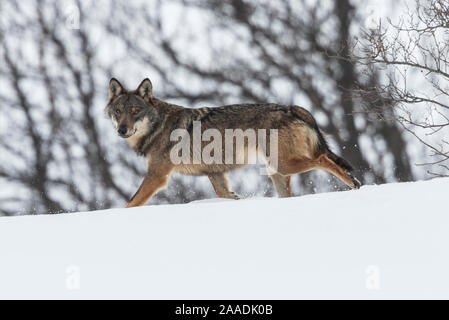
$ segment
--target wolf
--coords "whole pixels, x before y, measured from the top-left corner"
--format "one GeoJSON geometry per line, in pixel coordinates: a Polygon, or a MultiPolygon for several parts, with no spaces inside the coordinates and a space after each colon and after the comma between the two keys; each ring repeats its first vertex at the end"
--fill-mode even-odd
{"type": "MultiPolygon", "coordinates": [[[[109,83],[109,101],[104,111],[112,122],[119,136],[124,139],[137,154],[146,158],[148,167],[146,176],[137,191],[125,207],[142,206],[160,189],[165,186],[172,172],[191,175],[207,175],[217,195],[222,198],[239,199],[238,195],[231,191],[226,173],[247,165],[250,153],[259,151],[261,145],[250,146],[246,144],[243,150],[233,149],[235,158],[242,156],[239,152],[245,152],[244,161],[231,163],[220,161],[209,163],[203,161],[199,163],[171,162],[170,154],[177,142],[171,139],[172,131],[182,129],[188,134],[192,134],[195,122],[201,123],[201,131],[212,129],[226,137],[225,131],[229,129],[240,129],[245,132],[249,129],[259,130],[264,129],[270,132],[273,128],[277,130],[277,164],[273,169],[267,161],[267,170],[279,197],[291,197],[290,179],[293,174],[301,173],[316,169],[322,169],[334,175],[352,189],[357,189],[362,185],[354,176],[352,166],[345,160],[331,151],[323,133],[319,128],[313,116],[304,108],[292,105],[266,104],[239,104],[217,107],[187,108],[163,101],[153,96],[153,87],[151,81],[147,78],[142,81],[136,90],[127,90],[117,79],[112,78],[109,83]]],[[[191,145],[191,155],[198,151],[198,146],[191,145]]],[[[206,142],[202,141],[200,147],[204,147],[206,142]]],[[[231,143],[235,146],[235,141],[231,143]]]]}

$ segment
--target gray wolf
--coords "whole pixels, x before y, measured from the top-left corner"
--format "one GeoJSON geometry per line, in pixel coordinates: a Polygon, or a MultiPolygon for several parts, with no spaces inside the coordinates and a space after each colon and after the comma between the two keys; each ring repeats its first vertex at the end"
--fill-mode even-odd
{"type": "MultiPolygon", "coordinates": [[[[235,152],[232,156],[236,158],[243,155],[238,152],[245,152],[243,163],[220,161],[212,163],[173,163],[169,155],[177,142],[170,139],[172,132],[178,128],[192,135],[195,120],[200,122],[202,131],[212,129],[224,136],[227,129],[255,130],[266,129],[268,133],[273,129],[277,129],[277,165],[269,173],[279,197],[291,197],[290,178],[293,174],[301,173],[316,169],[322,169],[334,175],[351,188],[356,189],[362,185],[352,174],[353,169],[348,162],[331,151],[313,116],[305,109],[298,106],[271,104],[240,104],[217,107],[187,108],[162,101],[153,96],[152,83],[148,78],[143,80],[136,90],[130,91],[124,88],[117,79],[111,78],[109,85],[109,101],[104,111],[111,120],[119,136],[126,140],[131,147],[138,155],[146,157],[148,165],[147,173],[141,185],[126,207],[142,206],[161,188],[165,186],[171,173],[176,172],[191,175],[208,175],[217,196],[225,198],[238,199],[237,195],[230,190],[226,172],[248,165],[249,153],[258,151],[261,146],[257,143],[252,150],[246,143],[242,151],[234,147],[235,152]]],[[[190,153],[194,154],[198,146],[192,146],[190,153]]],[[[208,141],[201,141],[201,147],[205,147],[208,141]]],[[[265,143],[270,144],[268,136],[265,143]]]]}

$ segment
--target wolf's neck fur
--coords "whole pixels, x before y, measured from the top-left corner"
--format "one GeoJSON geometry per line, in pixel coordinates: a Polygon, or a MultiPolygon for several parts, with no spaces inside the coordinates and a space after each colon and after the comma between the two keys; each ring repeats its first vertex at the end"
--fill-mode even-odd
{"type": "Polygon", "coordinates": [[[130,137],[126,139],[130,146],[134,149],[139,145],[141,138],[145,137],[149,132],[150,128],[150,124],[147,115],[144,119],[136,123],[136,133],[134,134],[130,137]]]}

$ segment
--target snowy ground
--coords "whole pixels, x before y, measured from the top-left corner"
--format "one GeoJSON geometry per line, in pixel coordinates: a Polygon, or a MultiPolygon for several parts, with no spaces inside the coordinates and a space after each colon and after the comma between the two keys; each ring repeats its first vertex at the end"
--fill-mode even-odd
{"type": "Polygon", "coordinates": [[[286,199],[254,199],[235,201],[210,201],[179,205],[154,206],[127,210],[122,209],[52,216],[32,216],[0,218],[0,298],[153,298],[184,299],[373,298],[449,298],[449,211],[448,200],[449,178],[425,182],[364,187],[358,191],[322,194],[286,199]]]}

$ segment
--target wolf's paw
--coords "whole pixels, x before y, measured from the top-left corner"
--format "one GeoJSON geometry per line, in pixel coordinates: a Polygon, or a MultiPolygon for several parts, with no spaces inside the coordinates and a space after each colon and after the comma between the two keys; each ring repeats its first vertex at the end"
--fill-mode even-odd
{"type": "Polygon", "coordinates": [[[233,199],[235,200],[239,200],[242,199],[240,196],[234,193],[233,195],[233,199]]]}
{"type": "Polygon", "coordinates": [[[241,198],[241,197],[233,192],[230,192],[229,195],[228,199],[229,197],[229,199],[240,200],[241,198]]]}
{"type": "Polygon", "coordinates": [[[353,189],[359,189],[362,185],[362,183],[356,178],[351,174],[350,173],[350,177],[353,183],[353,189]]]}

